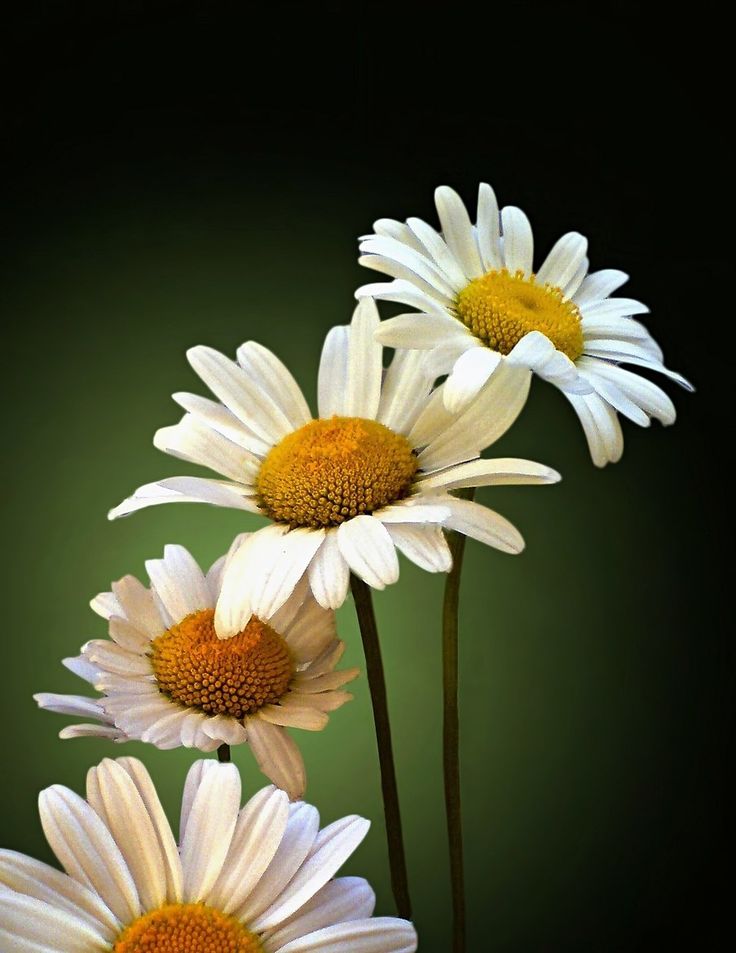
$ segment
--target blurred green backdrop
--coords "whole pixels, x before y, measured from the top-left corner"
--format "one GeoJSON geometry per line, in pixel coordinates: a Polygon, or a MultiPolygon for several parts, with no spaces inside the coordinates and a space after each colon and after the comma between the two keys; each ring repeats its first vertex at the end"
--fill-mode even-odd
{"type": "MultiPolygon", "coordinates": [[[[50,82],[19,126],[43,120],[32,162],[20,171],[10,208],[15,246],[5,263],[4,310],[9,319],[2,379],[5,424],[4,685],[2,700],[5,782],[0,789],[0,843],[48,859],[36,814],[36,792],[54,781],[82,790],[86,769],[105,755],[135,754],[149,766],[171,816],[176,818],[183,779],[195,753],[56,738],[67,719],[35,710],[33,691],[84,691],[59,660],[105,630],[87,601],[124,573],[144,574],[144,561],[180,541],[205,565],[224,552],[236,532],[259,525],[255,518],[196,505],[157,507],[111,525],[104,514],[139,484],[195,469],[153,450],[152,432],[179,417],[170,392],[203,389],[184,360],[187,347],[204,342],[232,355],[239,342],[254,337],[276,351],[312,397],[322,339],[329,326],[350,320],[354,288],[368,277],[355,263],[355,239],[379,215],[431,214],[431,186],[449,178],[470,199],[478,177],[491,175],[504,200],[525,205],[540,230],[540,250],[571,225],[598,238],[593,265],[623,267],[636,275],[631,293],[653,304],[652,330],[706,394],[673,393],[682,417],[670,430],[627,426],[624,461],[601,472],[592,467],[577,420],[559,393],[538,381],[518,425],[489,453],[537,458],[563,472],[560,487],[483,490],[480,498],[516,522],[527,539],[527,551],[514,559],[469,542],[462,605],[462,724],[470,949],[525,950],[619,950],[655,940],[681,900],[707,879],[726,824],[721,773],[722,712],[728,689],[715,603],[708,593],[710,548],[721,535],[718,490],[707,485],[709,395],[703,363],[689,353],[670,278],[682,265],[664,259],[654,210],[642,208],[633,235],[618,206],[653,187],[648,164],[631,165],[617,195],[601,187],[612,170],[582,171],[573,192],[558,194],[554,169],[534,169],[538,179],[522,177],[517,153],[453,154],[440,143],[431,155],[376,155],[361,166],[359,125],[314,111],[239,115],[236,133],[211,100],[161,97],[139,114],[133,93],[121,90],[103,120],[87,111],[70,132],[57,124],[65,108],[50,82]],[[296,121],[295,154],[281,135],[271,148],[269,132],[296,121]],[[299,134],[330,127],[333,135],[312,152],[299,134]]],[[[440,611],[443,582],[402,562],[401,583],[375,598],[387,669],[416,917],[425,953],[449,949],[449,916],[441,778],[440,611]]],[[[299,734],[309,773],[309,796],[327,821],[354,811],[373,819],[372,833],[348,866],[377,887],[379,912],[391,913],[376,756],[366,681],[359,680],[354,702],[335,714],[324,734],[299,734]]],[[[339,612],[350,665],[363,663],[351,604],[339,612]]],[[[96,83],[90,64],[63,74],[64,96],[96,83]]],[[[235,750],[247,792],[264,783],[247,750],[235,750]]],[[[704,937],[718,902],[715,893],[696,908],[704,937]]],[[[325,71],[324,90],[337,80],[325,71]]]]}

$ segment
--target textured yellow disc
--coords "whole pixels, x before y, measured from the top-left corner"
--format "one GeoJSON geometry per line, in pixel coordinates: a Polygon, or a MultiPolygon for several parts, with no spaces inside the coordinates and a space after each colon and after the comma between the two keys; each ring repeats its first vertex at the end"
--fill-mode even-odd
{"type": "Polygon", "coordinates": [[[112,948],[112,953],[262,953],[262,946],[259,939],[234,918],[201,904],[174,904],[164,906],[141,917],[124,930],[112,948]]]}
{"type": "Polygon", "coordinates": [[[160,690],[182,704],[213,714],[227,714],[239,719],[265,705],[278,701],[287,690],[293,673],[292,660],[287,646],[281,635],[254,617],[242,632],[226,640],[219,640],[214,630],[214,610],[208,609],[192,613],[152,642],[152,664],[160,690]]]}
{"type": "Polygon", "coordinates": [[[583,353],[583,336],[579,309],[573,302],[565,298],[559,288],[535,283],[534,276],[525,277],[521,271],[513,274],[505,269],[491,272],[470,282],[458,295],[456,306],[458,317],[472,332],[490,348],[505,355],[529,332],[537,330],[546,335],[558,349],[574,361],[583,353]]]}
{"type": "Polygon", "coordinates": [[[310,422],[286,437],[270,451],[259,471],[258,486],[262,505],[273,520],[296,526],[317,528],[335,526],[360,514],[367,514],[407,496],[417,469],[417,460],[407,439],[375,421],[361,418],[335,417],[310,422]]]}

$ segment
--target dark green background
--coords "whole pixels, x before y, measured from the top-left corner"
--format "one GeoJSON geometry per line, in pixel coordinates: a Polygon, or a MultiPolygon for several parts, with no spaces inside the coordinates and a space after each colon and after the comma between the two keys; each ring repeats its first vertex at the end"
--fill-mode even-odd
{"type": "MultiPolygon", "coordinates": [[[[310,12],[288,4],[256,19],[237,17],[237,5],[127,4],[100,11],[82,4],[32,4],[10,29],[12,88],[3,123],[10,140],[3,289],[4,542],[1,844],[47,858],[34,803],[40,788],[57,781],[81,790],[86,769],[105,755],[136,754],[150,769],[172,817],[192,753],[55,738],[68,719],[35,710],[32,692],[85,690],[58,662],[105,628],[87,607],[89,597],[178,541],[206,565],[257,519],[197,505],[156,508],[110,525],[105,512],[141,483],[192,469],[153,450],[152,432],[179,417],[170,392],[202,389],[183,358],[186,347],[203,342],[229,353],[252,337],[277,351],[312,398],[323,334],[351,316],[353,288],[370,277],[355,264],[357,237],[380,215],[432,217],[431,189],[447,180],[471,202],[478,178],[491,180],[504,203],[518,203],[531,214],[540,252],[569,227],[590,235],[593,267],[621,267],[633,274],[629,292],[652,306],[650,325],[672,364],[695,381],[695,397],[671,388],[681,416],[673,429],[626,427],[624,461],[601,472],[591,465],[576,418],[559,393],[538,381],[517,425],[490,454],[528,456],[554,466],[565,475],[560,487],[484,490],[480,498],[515,521],[527,539],[527,552],[515,559],[469,543],[463,587],[462,696],[465,815],[471,951],[672,949],[678,939],[705,950],[720,937],[725,890],[718,871],[730,829],[725,784],[732,659],[719,618],[725,498],[719,426],[723,341],[713,338],[708,285],[724,281],[708,218],[720,191],[702,88],[684,84],[676,54],[658,80],[641,81],[651,39],[625,6],[611,14],[604,37],[570,4],[543,13],[532,4],[481,28],[504,38],[503,50],[468,43],[477,30],[462,17],[424,24],[420,5],[404,19],[379,8],[348,18],[341,4],[310,12]],[[697,207],[689,210],[685,177],[700,173],[697,207]],[[621,60],[633,65],[632,74],[605,75],[621,60]]],[[[425,953],[448,950],[449,918],[441,787],[439,614],[443,581],[403,563],[400,583],[376,599],[387,668],[417,924],[425,953]]],[[[383,914],[391,911],[367,684],[358,681],[354,702],[335,714],[324,734],[299,734],[309,771],[309,795],[326,820],[357,811],[376,823],[349,868],[372,879],[383,914]]],[[[339,614],[349,665],[362,663],[357,627],[348,604],[339,614]]],[[[245,748],[234,752],[248,792],[264,782],[245,748]]]]}

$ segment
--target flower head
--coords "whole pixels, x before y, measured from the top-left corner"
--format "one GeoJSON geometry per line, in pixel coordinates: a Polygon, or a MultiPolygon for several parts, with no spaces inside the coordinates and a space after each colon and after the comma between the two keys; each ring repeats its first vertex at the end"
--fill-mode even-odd
{"type": "Polygon", "coordinates": [[[448,571],[452,562],[442,528],[455,529],[508,553],[521,551],[522,536],[504,518],[477,503],[458,499],[448,491],[461,487],[514,483],[553,483],[560,477],[548,467],[518,459],[480,460],[480,453],[508,429],[524,405],[531,376],[526,368],[509,364],[491,379],[473,403],[456,412],[447,410],[421,351],[399,351],[384,373],[381,344],[376,341],[379,320],[375,304],[368,299],[359,305],[349,326],[334,327],[326,337],[319,371],[318,418],[314,420],[293,377],[271,352],[252,342],[240,346],[237,365],[214,350],[198,346],[188,353],[191,363],[222,403],[186,394],[175,397],[188,411],[178,425],[157,431],[154,443],[162,450],[218,470],[228,481],[181,477],[143,486],[110,514],[114,518],[157,503],[194,500],[239,508],[267,516],[273,524],[253,534],[229,563],[214,622],[219,635],[234,635],[252,613],[265,619],[280,606],[306,572],[318,604],[335,609],[345,600],[350,571],[378,590],[398,579],[397,549],[429,572],[448,571]]]}
{"type": "Polygon", "coordinates": [[[447,186],[436,189],[435,199],[442,233],[416,217],[402,223],[387,218],[375,222],[375,233],[361,240],[362,264],[393,277],[391,282],[366,285],[356,295],[395,301],[416,308],[420,313],[403,314],[381,323],[378,339],[388,346],[433,350],[432,362],[437,373],[450,373],[444,392],[446,405],[451,412],[468,404],[502,362],[525,366],[560,389],[570,401],[582,423],[594,464],[601,466],[619,459],[624,447],[618,412],[640,425],[648,426],[652,417],[668,425],[675,421],[675,408],[667,394],[647,379],[620,366],[626,364],[659,372],[690,389],[687,380],[664,367],[662,352],[645,327],[632,316],[646,313],[649,308],[634,299],[610,297],[629,277],[616,269],[588,273],[587,240],[575,231],[560,237],[537,272],[533,271],[533,236],[529,220],[519,208],[505,207],[500,212],[491,186],[480,184],[475,226],[459,196],[447,186]]]}
{"type": "Polygon", "coordinates": [[[348,816],[320,830],[317,809],[303,802],[290,805],[284,792],[267,786],[241,807],[241,781],[236,767],[198,760],[189,771],[183,797],[178,847],[152,782],[141,761],[130,758],[103,761],[88,772],[86,800],[59,784],[40,793],[39,805],[44,834],[66,873],[13,851],[0,850],[0,948],[24,953],[57,950],[73,953],[304,953],[343,949],[361,953],[413,953],[417,937],[411,922],[392,918],[373,918],[375,896],[365,879],[334,876],[367,834],[369,823],[358,816],[348,816]]]}
{"type": "MultiPolygon", "coordinates": [[[[61,737],[99,736],[121,741],[140,739],[165,750],[181,746],[211,751],[223,744],[249,743],[264,773],[294,798],[304,794],[306,771],[298,748],[285,728],[320,730],[326,726],[329,714],[352,697],[341,688],[358,674],[358,669],[334,671],[345,647],[337,637],[333,612],[318,606],[304,582],[273,616],[244,618],[237,632],[225,640],[218,637],[214,625],[215,606],[220,592],[225,556],[205,575],[187,550],[180,546],[167,546],[163,558],[146,563],[152,586],[148,588],[129,575],[92,601],[92,607],[108,621],[110,639],[88,641],[79,657],[65,660],[65,665],[102,693],[100,698],[42,693],[35,696],[39,706],[64,714],[95,718],[100,723],[77,725],[63,729],[61,737]]],[[[245,535],[235,541],[229,558],[248,542],[245,535]]]]}

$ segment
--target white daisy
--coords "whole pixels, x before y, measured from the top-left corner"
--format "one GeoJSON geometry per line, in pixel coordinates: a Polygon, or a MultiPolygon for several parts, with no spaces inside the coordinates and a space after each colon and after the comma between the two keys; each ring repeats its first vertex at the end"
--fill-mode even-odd
{"type": "Polygon", "coordinates": [[[285,599],[306,571],[318,603],[334,609],[345,600],[350,570],[377,590],[398,580],[397,549],[428,571],[449,571],[451,559],[441,527],[457,530],[507,552],[519,552],[524,544],[517,530],[499,515],[478,504],[453,497],[448,491],[461,487],[519,483],[550,483],[560,479],[549,467],[518,459],[479,460],[480,453],[506,431],[525,404],[530,378],[528,369],[509,365],[483,388],[477,400],[460,413],[448,413],[419,352],[398,352],[384,376],[381,346],[375,337],[380,321],[370,298],[358,306],[350,326],[334,327],[326,338],[319,371],[318,419],[314,420],[293,377],[271,352],[251,341],[239,347],[237,365],[210,348],[196,347],[189,352],[190,363],[223,403],[181,393],[174,398],[189,411],[178,425],[157,431],[155,446],[179,457],[217,469],[228,481],[179,477],[144,486],[110,513],[112,519],[147,506],[172,501],[200,501],[243,509],[269,517],[274,523],[253,534],[230,563],[217,609],[216,626],[221,636],[237,632],[251,612],[266,619],[285,599]]]}
{"type": "Polygon", "coordinates": [[[645,327],[631,316],[649,312],[647,307],[634,299],[609,297],[629,276],[614,269],[588,273],[587,240],[575,231],[560,237],[537,272],[533,272],[533,236],[528,218],[518,207],[499,208],[493,190],[485,183],[480,185],[475,226],[459,196],[449,187],[439,187],[434,195],[442,232],[413,217],[405,223],[383,218],[374,224],[375,234],[361,239],[362,264],[391,276],[394,281],[363,286],[356,294],[406,304],[423,312],[398,315],[382,323],[377,337],[388,347],[434,349],[433,363],[437,373],[451,372],[444,395],[449,410],[456,410],[470,401],[503,360],[523,365],[558,387],[571,403],[581,421],[595,465],[618,461],[624,448],[617,411],[643,427],[654,417],[666,425],[675,422],[675,408],[669,397],[649,380],[618,365],[628,364],[662,373],[690,390],[687,380],[664,367],[662,352],[645,327]]]}
{"type": "MultiPolygon", "coordinates": [[[[206,577],[186,548],[167,545],[163,559],[147,561],[150,589],[131,576],[126,576],[92,601],[92,608],[108,620],[110,640],[93,640],[83,646],[81,655],[63,663],[104,695],[100,698],[42,693],[35,696],[39,706],[59,713],[97,719],[101,724],[76,725],[62,730],[61,737],[99,736],[119,741],[138,739],[166,750],[181,746],[210,752],[221,745],[249,744],[263,772],[293,798],[302,796],[305,788],[305,768],[299,749],[285,728],[320,730],[327,724],[328,714],[353,697],[341,688],[358,674],[357,668],[334,672],[345,646],[336,636],[334,613],[319,606],[304,582],[276,613],[268,617],[247,617],[232,638],[218,639],[214,629],[214,609],[220,590],[225,557],[217,561],[206,577]]],[[[243,535],[233,545],[230,558],[248,539],[243,535]]]]}
{"type": "Polygon", "coordinates": [[[272,787],[263,788],[240,809],[241,783],[236,767],[211,761],[196,761],[187,777],[182,806],[178,847],[150,777],[138,759],[105,760],[87,774],[87,800],[57,784],[40,793],[39,805],[42,825],[49,844],[66,873],[14,851],[0,850],[0,948],[6,953],[312,953],[411,953],[418,947],[415,929],[407,920],[373,917],[375,895],[364,878],[333,877],[368,833],[369,822],[350,815],[320,830],[318,810],[303,802],[290,805],[284,793],[272,787]]]}

